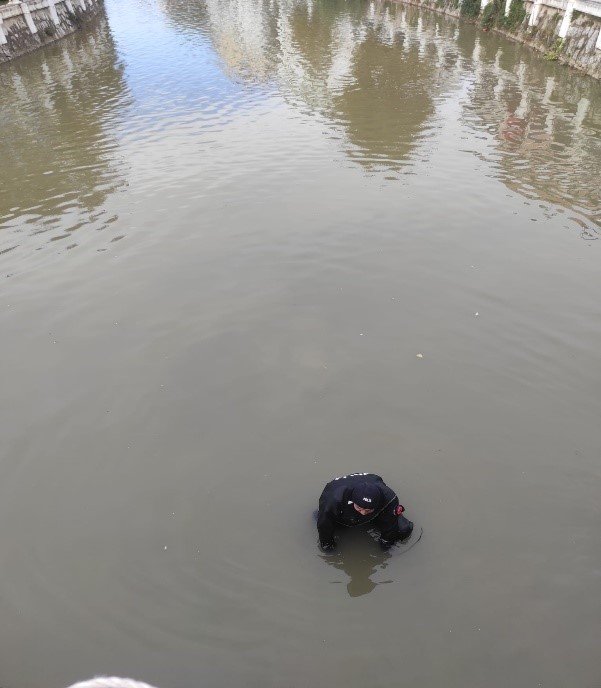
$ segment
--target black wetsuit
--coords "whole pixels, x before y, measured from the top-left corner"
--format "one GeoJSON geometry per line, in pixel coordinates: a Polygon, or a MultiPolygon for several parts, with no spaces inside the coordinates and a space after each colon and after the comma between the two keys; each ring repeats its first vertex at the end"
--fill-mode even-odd
{"type": "Polygon", "coordinates": [[[380,545],[387,550],[394,542],[409,537],[414,524],[402,515],[403,507],[400,507],[398,498],[393,490],[388,487],[380,476],[368,473],[354,473],[334,479],[326,485],[320,497],[317,522],[320,544],[323,550],[330,550],[335,546],[334,533],[337,526],[353,527],[368,524],[380,531],[380,545]],[[379,501],[373,512],[365,516],[356,511],[350,498],[353,487],[365,481],[376,486],[380,495],[379,501]]]}

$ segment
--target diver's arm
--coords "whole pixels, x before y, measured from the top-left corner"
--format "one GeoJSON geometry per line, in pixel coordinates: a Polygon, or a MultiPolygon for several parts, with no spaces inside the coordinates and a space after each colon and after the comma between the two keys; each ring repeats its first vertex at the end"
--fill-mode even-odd
{"type": "Polygon", "coordinates": [[[399,538],[398,517],[402,511],[399,511],[399,498],[395,496],[377,517],[374,524],[380,532],[380,544],[382,548],[387,549],[399,538]]]}
{"type": "Polygon", "coordinates": [[[335,545],[334,535],[335,529],[335,523],[333,515],[330,511],[325,509],[320,504],[317,523],[320,545],[324,551],[328,551],[334,549],[335,545]]]}

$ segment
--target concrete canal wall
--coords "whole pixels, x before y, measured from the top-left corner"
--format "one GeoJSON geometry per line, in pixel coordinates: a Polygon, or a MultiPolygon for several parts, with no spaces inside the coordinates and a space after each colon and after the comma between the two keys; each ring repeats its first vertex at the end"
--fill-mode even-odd
{"type": "Polygon", "coordinates": [[[6,4],[0,4],[0,63],[5,62],[72,33],[101,11],[103,0],[28,0],[24,2],[17,0],[11,0],[6,4]]]}
{"type": "Polygon", "coordinates": [[[491,30],[528,45],[543,53],[547,59],[567,64],[597,79],[601,79],[601,1],[595,0],[399,0],[405,3],[422,7],[446,14],[471,20],[480,25],[483,30],[491,30]]]}

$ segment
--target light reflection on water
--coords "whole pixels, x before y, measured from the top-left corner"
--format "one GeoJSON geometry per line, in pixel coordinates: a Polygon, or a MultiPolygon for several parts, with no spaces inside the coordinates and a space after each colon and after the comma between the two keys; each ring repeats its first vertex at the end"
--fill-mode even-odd
{"type": "MultiPolygon", "coordinates": [[[[545,205],[548,214],[566,213],[566,222],[587,239],[597,238],[601,212],[599,194],[601,124],[599,84],[542,60],[537,54],[434,14],[420,15],[414,8],[377,3],[229,2],[186,3],[166,0],[156,5],[133,5],[112,14],[113,32],[103,22],[93,31],[2,68],[4,155],[0,217],[3,252],[21,250],[11,257],[11,265],[36,249],[49,250],[41,241],[60,242],[61,249],[78,247],[84,233],[111,228],[125,204],[131,207],[138,202],[133,188],[126,201],[115,196],[129,186],[141,185],[142,196],[152,188],[161,193],[178,186],[193,163],[185,155],[211,145],[239,149],[239,141],[214,141],[210,134],[283,106],[293,120],[317,123],[348,159],[385,181],[402,181],[405,175],[427,174],[450,116],[461,125],[464,143],[446,163],[446,173],[455,176],[484,160],[483,175],[500,178],[510,190],[545,205]],[[152,161],[132,169],[132,158],[142,146],[152,161]],[[124,37],[118,56],[113,36],[124,37]],[[139,12],[151,18],[142,26],[139,12]]],[[[293,138],[273,151],[265,151],[274,166],[304,154],[316,159],[324,153],[314,140],[299,151],[293,138]]],[[[213,184],[231,171],[211,159],[204,183],[213,184]]],[[[240,172],[251,171],[256,160],[237,150],[240,172]]],[[[99,249],[124,235],[114,227],[99,249]]],[[[221,163],[228,166],[229,150],[225,150],[221,163]]]]}

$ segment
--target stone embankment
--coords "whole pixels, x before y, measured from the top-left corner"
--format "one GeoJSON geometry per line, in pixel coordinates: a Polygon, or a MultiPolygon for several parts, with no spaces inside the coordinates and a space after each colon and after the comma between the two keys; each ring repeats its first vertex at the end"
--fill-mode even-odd
{"type": "Polygon", "coordinates": [[[543,53],[546,59],[567,64],[597,79],[601,79],[601,0],[398,0],[405,3],[427,8],[434,11],[470,20],[478,24],[486,31],[491,30],[528,45],[543,53]]]}
{"type": "Polygon", "coordinates": [[[18,0],[11,0],[6,4],[0,4],[0,63],[5,62],[72,33],[83,26],[87,21],[98,14],[102,7],[102,0],[29,0],[22,2],[18,0]]]}

